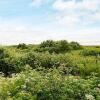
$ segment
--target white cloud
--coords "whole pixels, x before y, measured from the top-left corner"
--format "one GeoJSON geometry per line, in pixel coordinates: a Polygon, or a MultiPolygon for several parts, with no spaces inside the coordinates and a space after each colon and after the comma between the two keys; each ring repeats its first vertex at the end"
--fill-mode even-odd
{"type": "Polygon", "coordinates": [[[56,23],[60,25],[61,27],[61,25],[67,27],[72,27],[80,25],[88,25],[93,24],[99,21],[100,21],[100,0],[50,0],[52,1],[46,0],[33,0],[33,1],[32,5],[36,7],[37,5],[38,7],[45,4],[50,3],[51,8],[53,8],[53,9],[58,11],[59,15],[58,13],[56,17],[56,14],[54,13],[50,13],[50,17],[51,15],[52,14],[54,16],[53,20],[53,22],[49,16],[48,21],[49,19],[52,23],[56,23]]]}
{"type": "Polygon", "coordinates": [[[80,21],[79,16],[78,16],[74,14],[63,14],[65,15],[61,16],[57,22],[61,27],[65,27],[63,26],[68,27],[73,27],[79,23],[80,21]]]}
{"type": "Polygon", "coordinates": [[[57,23],[60,22],[60,24],[68,26],[73,26],[82,25],[86,25],[100,21],[100,0],[82,0],[78,2],[77,0],[55,0],[52,6],[54,9],[59,11],[59,15],[57,16],[62,16],[64,17],[60,17],[60,18],[57,22],[57,23]]]}
{"type": "Polygon", "coordinates": [[[1,16],[0,21],[0,32],[4,32],[4,31],[8,32],[13,31],[21,31],[26,29],[26,28],[25,24],[24,24],[20,22],[19,22],[17,18],[13,19],[8,19],[4,20],[1,16]]]}
{"type": "Polygon", "coordinates": [[[62,0],[55,0],[53,4],[53,8],[55,8],[57,10],[64,10],[73,9],[75,6],[75,0],[66,1],[62,0]]]}
{"type": "Polygon", "coordinates": [[[46,0],[33,0],[32,2],[32,6],[38,7],[44,4],[45,2],[46,4],[46,0]]]}
{"type": "Polygon", "coordinates": [[[20,20],[16,18],[14,19],[5,20],[2,18],[0,18],[0,45],[10,45],[22,43],[28,43],[26,44],[35,43],[39,43],[43,41],[44,40],[49,39],[49,36],[47,36],[51,34],[49,32],[45,32],[46,30],[44,31],[42,28],[34,26],[35,25],[31,26],[30,24],[30,26],[20,21],[18,21],[20,20]]]}
{"type": "MultiPolygon", "coordinates": [[[[100,0],[85,0],[78,2],[75,1],[77,0],[54,0],[53,5],[50,6],[57,10],[57,12],[52,12],[47,16],[43,17],[46,19],[47,23],[45,25],[45,22],[43,23],[40,22],[39,25],[35,25],[33,22],[29,27],[25,22],[22,23],[16,19],[12,20],[8,19],[9,20],[5,20],[2,18],[0,18],[0,44],[6,44],[6,45],[10,44],[27,43],[39,43],[44,40],[49,39],[58,40],[65,39],[71,41],[77,41],[81,43],[82,44],[100,44],[100,30],[99,26],[97,29],[95,26],[91,28],[89,28],[85,25],[91,25],[91,24],[96,22],[100,22],[100,8],[98,8],[100,4],[100,0]],[[84,30],[82,25],[86,26],[84,30]],[[34,24],[33,26],[32,24],[34,24]],[[41,24],[43,25],[40,25],[41,24]]],[[[48,1],[46,0],[33,0],[33,6],[40,6],[46,3],[48,1]]]]}
{"type": "Polygon", "coordinates": [[[53,8],[57,9],[58,10],[72,10],[79,9],[83,9],[86,10],[84,9],[89,10],[94,10],[98,9],[98,8],[100,5],[100,0],[80,0],[79,2],[76,0],[55,0],[53,4],[53,8]]]}
{"type": "Polygon", "coordinates": [[[57,28],[52,29],[54,28],[46,27],[46,26],[41,29],[38,26],[37,30],[35,26],[34,25],[34,30],[32,26],[31,27],[24,24],[20,22],[13,20],[9,20],[11,21],[6,21],[6,23],[0,21],[1,25],[0,26],[0,44],[7,45],[23,43],[28,43],[26,44],[35,43],[39,43],[45,40],[49,39],[58,40],[65,39],[69,41],[77,41],[81,43],[82,44],[87,44],[85,45],[89,44],[93,45],[96,44],[94,45],[100,44],[100,28],[94,28],[90,29],[92,28],[80,29],[72,29],[74,30],[63,29],[63,32],[60,27],[59,30],[57,26],[55,27],[57,28]]]}

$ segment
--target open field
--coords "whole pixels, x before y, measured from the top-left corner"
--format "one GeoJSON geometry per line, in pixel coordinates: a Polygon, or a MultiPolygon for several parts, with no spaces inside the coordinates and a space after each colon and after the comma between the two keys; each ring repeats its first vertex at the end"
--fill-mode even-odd
{"type": "Polygon", "coordinates": [[[55,41],[50,40],[42,42],[40,45],[31,45],[21,44],[14,46],[1,46],[0,49],[0,100],[100,100],[100,46],[82,46],[76,42],[74,42],[68,43],[68,42],[64,40],[60,41],[55,41]]]}

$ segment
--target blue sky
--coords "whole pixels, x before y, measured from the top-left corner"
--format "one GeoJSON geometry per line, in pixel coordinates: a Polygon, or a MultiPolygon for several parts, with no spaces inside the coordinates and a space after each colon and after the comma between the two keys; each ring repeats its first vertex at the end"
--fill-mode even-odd
{"type": "Polygon", "coordinates": [[[0,3],[0,44],[7,45],[23,43],[23,42],[28,44],[31,43],[39,43],[42,41],[49,39],[58,40],[65,39],[69,41],[77,41],[81,43],[82,44],[90,45],[94,44],[96,45],[100,44],[100,0],[1,0],[0,3]]]}

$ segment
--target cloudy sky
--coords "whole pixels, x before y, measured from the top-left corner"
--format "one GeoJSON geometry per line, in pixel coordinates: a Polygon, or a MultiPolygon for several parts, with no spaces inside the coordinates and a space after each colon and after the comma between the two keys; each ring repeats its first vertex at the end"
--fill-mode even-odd
{"type": "Polygon", "coordinates": [[[100,0],[0,0],[0,44],[7,45],[23,43],[39,43],[44,40],[50,39],[57,40],[65,39],[69,41],[77,41],[81,43],[82,44],[87,44],[91,45],[95,44],[96,45],[100,44],[100,0]]]}

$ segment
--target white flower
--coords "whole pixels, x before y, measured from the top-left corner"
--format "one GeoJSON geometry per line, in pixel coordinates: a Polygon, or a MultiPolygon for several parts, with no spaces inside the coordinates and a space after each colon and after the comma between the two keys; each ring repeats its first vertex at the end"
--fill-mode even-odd
{"type": "Polygon", "coordinates": [[[11,94],[8,90],[7,94],[10,96],[11,94]]]}
{"type": "Polygon", "coordinates": [[[86,99],[87,100],[95,100],[94,96],[90,95],[91,94],[87,94],[85,95],[86,99]]]}
{"type": "Polygon", "coordinates": [[[99,89],[100,88],[100,84],[98,84],[99,89]]]}
{"type": "Polygon", "coordinates": [[[21,85],[22,89],[26,89],[26,85],[22,85],[22,87],[21,85]]]}

